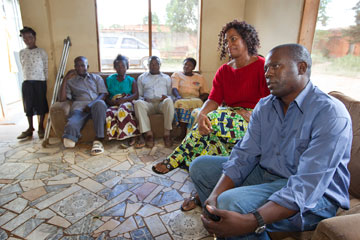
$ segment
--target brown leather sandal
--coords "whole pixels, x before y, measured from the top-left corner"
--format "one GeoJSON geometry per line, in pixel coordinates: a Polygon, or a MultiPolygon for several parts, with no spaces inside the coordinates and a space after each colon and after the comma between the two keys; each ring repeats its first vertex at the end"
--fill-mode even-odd
{"type": "Polygon", "coordinates": [[[183,211],[185,212],[188,211],[189,211],[197,207],[198,206],[202,207],[201,206],[201,204],[198,194],[194,194],[196,195],[189,197],[191,198],[186,198],[180,208],[182,212],[183,211]]]}

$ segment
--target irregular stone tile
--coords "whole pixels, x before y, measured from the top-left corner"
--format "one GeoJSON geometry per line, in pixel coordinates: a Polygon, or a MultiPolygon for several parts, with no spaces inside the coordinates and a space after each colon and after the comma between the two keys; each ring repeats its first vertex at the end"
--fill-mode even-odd
{"type": "Polygon", "coordinates": [[[111,188],[113,187],[117,184],[122,180],[122,177],[121,176],[117,176],[113,178],[108,180],[105,182],[103,182],[103,185],[108,186],[106,187],[111,188]]]}
{"type": "Polygon", "coordinates": [[[66,228],[70,226],[72,224],[65,219],[59,216],[55,216],[53,217],[52,218],[48,220],[48,223],[64,228],[66,228]]]}
{"type": "Polygon", "coordinates": [[[187,178],[189,175],[187,173],[180,171],[176,172],[172,177],[171,175],[170,179],[177,182],[184,182],[187,178]]]}
{"type": "Polygon", "coordinates": [[[131,168],[131,164],[127,161],[126,161],[122,163],[117,165],[116,166],[111,168],[111,170],[116,171],[126,171],[130,169],[131,168]]]}
{"type": "Polygon", "coordinates": [[[46,194],[47,194],[47,193],[44,187],[40,187],[38,188],[32,189],[28,191],[23,193],[22,196],[26,199],[30,201],[33,201],[46,194]]]}
{"type": "Polygon", "coordinates": [[[55,185],[49,186],[45,186],[45,190],[50,193],[51,192],[58,192],[59,190],[67,188],[71,186],[71,184],[64,184],[60,185],[55,185]]]}
{"type": "Polygon", "coordinates": [[[135,164],[137,165],[133,165],[130,169],[125,172],[125,174],[130,175],[131,175],[141,169],[146,165],[143,164],[135,164]]]}
{"type": "Polygon", "coordinates": [[[116,186],[107,194],[106,199],[108,200],[112,199],[122,193],[126,191],[127,189],[128,191],[129,185],[127,184],[121,184],[116,186]]]}
{"type": "Polygon", "coordinates": [[[145,224],[142,217],[138,215],[136,215],[135,218],[136,222],[139,227],[144,227],[145,225],[145,224]]]}
{"type": "Polygon", "coordinates": [[[47,179],[52,177],[56,175],[58,173],[55,171],[47,171],[49,172],[45,172],[37,173],[35,174],[34,179],[47,179]]]}
{"type": "Polygon", "coordinates": [[[0,226],[1,226],[6,223],[12,219],[16,216],[17,216],[17,215],[11,212],[7,212],[1,216],[0,217],[0,226]]]}
{"type": "Polygon", "coordinates": [[[44,163],[48,163],[52,164],[50,163],[61,162],[62,160],[62,153],[58,153],[56,154],[44,157],[39,158],[39,161],[44,163]]]}
{"type": "Polygon", "coordinates": [[[25,163],[4,163],[3,165],[2,163],[0,170],[0,174],[1,178],[6,179],[13,179],[24,171],[32,165],[33,164],[25,163]]]}
{"type": "Polygon", "coordinates": [[[182,196],[174,189],[174,190],[169,191],[162,194],[161,193],[155,198],[150,202],[155,205],[160,207],[166,205],[179,201],[183,200],[182,196]]]}
{"type": "Polygon", "coordinates": [[[89,176],[87,177],[92,177],[95,175],[91,173],[84,169],[80,167],[75,164],[70,166],[72,167],[70,168],[72,168],[82,173],[83,174],[89,176]]]}
{"type": "Polygon", "coordinates": [[[29,179],[33,179],[36,172],[37,166],[37,164],[33,164],[22,173],[18,176],[17,175],[16,179],[24,180],[29,179]]]}
{"type": "Polygon", "coordinates": [[[94,218],[90,215],[88,215],[71,226],[65,230],[64,229],[65,234],[73,235],[84,234],[88,234],[88,235],[97,229],[102,225],[105,223],[100,220],[95,218],[94,218]]]}
{"type": "Polygon", "coordinates": [[[140,187],[138,188],[134,191],[134,195],[135,193],[140,201],[141,201],[147,197],[157,186],[157,185],[153,183],[148,182],[144,184],[140,187]]]}
{"type": "Polygon", "coordinates": [[[135,203],[133,202],[138,202],[138,199],[136,195],[134,193],[132,196],[128,198],[129,201],[135,203]]]}
{"type": "Polygon", "coordinates": [[[158,146],[157,148],[156,146],[152,148],[149,154],[150,156],[154,156],[158,148],[158,146]]]}
{"type": "Polygon", "coordinates": [[[54,181],[48,181],[47,185],[57,185],[68,184],[77,183],[79,181],[79,177],[73,177],[71,178],[67,178],[62,180],[54,181]]]}
{"type": "Polygon", "coordinates": [[[26,151],[18,151],[9,158],[11,159],[19,159],[23,157],[29,153],[26,151]]]}
{"type": "Polygon", "coordinates": [[[137,171],[127,177],[128,178],[139,178],[143,177],[142,178],[146,177],[150,177],[152,175],[144,171],[140,170],[137,171]]]}
{"type": "MultiPolygon", "coordinates": [[[[161,235],[155,238],[155,240],[172,240],[172,239],[168,233],[161,235]]],[[[213,240],[213,238],[211,239],[213,240]]]]}
{"type": "Polygon", "coordinates": [[[141,177],[142,178],[124,178],[122,181],[122,183],[133,183],[137,184],[140,183],[144,183],[145,181],[145,179],[141,177]]]}
{"type": "Polygon", "coordinates": [[[106,200],[96,195],[85,189],[81,189],[81,190],[67,197],[55,204],[49,208],[62,216],[72,223],[74,223],[88,214],[105,203],[106,200]]]}
{"type": "Polygon", "coordinates": [[[130,236],[131,234],[131,239],[134,240],[153,240],[153,237],[149,231],[146,227],[142,228],[141,228],[131,231],[130,236]]]}
{"type": "Polygon", "coordinates": [[[63,235],[64,235],[63,233],[63,229],[59,228],[58,229],[56,233],[54,233],[50,234],[46,239],[47,240],[58,240],[62,239],[63,235]]]}
{"type": "Polygon", "coordinates": [[[0,184],[10,184],[15,181],[11,179],[0,179],[0,184]]]}
{"type": "Polygon", "coordinates": [[[57,227],[55,226],[44,223],[41,224],[41,225],[34,230],[31,234],[27,236],[27,240],[43,240],[52,235],[56,233],[57,231],[57,227]]]}
{"type": "Polygon", "coordinates": [[[29,219],[28,221],[23,224],[14,231],[12,233],[16,235],[24,238],[28,235],[38,226],[45,221],[41,219],[29,219]]]}
{"type": "Polygon", "coordinates": [[[111,208],[100,214],[100,216],[124,216],[125,208],[126,204],[127,203],[123,202],[111,208]]]}
{"type": "Polygon", "coordinates": [[[65,173],[61,173],[48,179],[50,181],[55,181],[62,180],[68,178],[68,177],[65,173]]]}
{"type": "Polygon", "coordinates": [[[0,215],[2,215],[5,211],[6,213],[6,210],[1,208],[0,209],[0,215]]]}
{"type": "Polygon", "coordinates": [[[149,217],[144,218],[144,220],[148,227],[150,231],[153,236],[157,236],[167,232],[167,231],[161,220],[158,215],[154,215],[149,217]]]}
{"type": "Polygon", "coordinates": [[[180,202],[176,202],[165,206],[165,210],[168,212],[172,212],[172,211],[180,209],[181,205],[182,205],[183,201],[178,201],[180,202]]]}
{"type": "Polygon", "coordinates": [[[16,193],[10,193],[12,194],[4,195],[0,196],[0,206],[1,206],[7,203],[16,198],[17,198],[17,197],[16,193]]]}
{"type": "Polygon", "coordinates": [[[137,229],[137,226],[135,221],[133,217],[130,217],[122,223],[117,227],[110,232],[109,235],[111,237],[113,237],[119,234],[126,233],[124,232],[129,232],[134,230],[137,229]]]}
{"type": "Polygon", "coordinates": [[[54,216],[56,216],[56,213],[49,209],[44,209],[46,210],[43,210],[36,215],[36,218],[41,219],[49,219],[54,216]]]}
{"type": "Polygon", "coordinates": [[[166,187],[168,188],[164,188],[163,191],[163,192],[167,192],[173,190],[171,187],[166,187]]]}
{"type": "Polygon", "coordinates": [[[106,231],[111,231],[115,228],[120,224],[120,222],[113,219],[112,219],[108,221],[96,230],[95,229],[94,234],[100,233],[106,231]]]}
{"type": "Polygon", "coordinates": [[[22,188],[25,192],[30,190],[33,189],[44,186],[45,184],[41,181],[43,180],[28,180],[20,182],[20,184],[22,188]]]}
{"type": "Polygon", "coordinates": [[[42,164],[39,164],[37,171],[38,172],[45,172],[49,170],[49,164],[44,163],[40,163],[42,164]]]}
{"type": "Polygon", "coordinates": [[[95,193],[105,188],[103,185],[89,178],[88,178],[84,180],[78,183],[78,184],[87,189],[95,193]]]}
{"type": "Polygon", "coordinates": [[[183,186],[183,183],[177,182],[175,182],[171,187],[178,190],[183,186]]]}
{"type": "Polygon", "coordinates": [[[114,178],[114,177],[118,176],[117,172],[110,170],[106,170],[108,171],[105,171],[101,173],[94,178],[94,180],[100,183],[103,183],[109,180],[114,178]]]}
{"type": "Polygon", "coordinates": [[[17,213],[21,213],[25,208],[27,206],[28,200],[26,200],[22,198],[18,198],[3,206],[2,207],[17,213]]]}
{"type": "Polygon", "coordinates": [[[182,192],[192,193],[193,191],[197,191],[196,190],[193,183],[189,181],[186,181],[182,188],[179,190],[182,192]]]}
{"type": "Polygon", "coordinates": [[[142,205],[142,203],[128,203],[126,207],[125,218],[126,218],[134,214],[139,210],[142,205]]]}
{"type": "Polygon", "coordinates": [[[120,162],[128,161],[127,160],[127,154],[123,155],[125,154],[121,155],[115,154],[111,154],[108,156],[120,162]]]}
{"type": "Polygon", "coordinates": [[[39,210],[31,208],[30,208],[23,213],[19,215],[6,224],[2,226],[5,230],[11,231],[13,230],[25,222],[29,219],[31,218],[39,212],[39,210]]]}
{"type": "Polygon", "coordinates": [[[144,163],[147,164],[147,163],[151,163],[155,161],[154,157],[150,155],[146,155],[138,158],[144,163]]]}
{"type": "Polygon", "coordinates": [[[137,214],[143,217],[147,217],[157,213],[160,213],[162,210],[149,204],[147,204],[138,211],[137,214]]]}
{"type": "Polygon", "coordinates": [[[102,156],[96,156],[94,157],[90,157],[90,158],[83,161],[77,161],[76,165],[92,173],[96,174],[109,168],[119,162],[111,158],[102,156]]]}
{"type": "Polygon", "coordinates": [[[155,190],[144,199],[143,202],[148,203],[150,203],[156,195],[157,195],[161,192],[164,187],[162,186],[157,186],[155,190]]]}
{"type": "Polygon", "coordinates": [[[0,239],[3,240],[8,239],[8,235],[7,234],[4,230],[0,229],[0,239]]]}
{"type": "Polygon", "coordinates": [[[73,185],[73,186],[51,197],[37,204],[36,205],[37,208],[41,210],[57,202],[78,191],[82,188],[81,187],[76,185],[73,185]]]}
{"type": "Polygon", "coordinates": [[[97,209],[91,214],[95,215],[99,215],[107,209],[108,209],[126,200],[132,193],[128,191],[125,192],[114,198],[97,209]]]}
{"type": "Polygon", "coordinates": [[[87,178],[88,176],[74,169],[73,169],[71,170],[70,171],[70,172],[81,178],[87,178]]]}
{"type": "Polygon", "coordinates": [[[174,181],[155,176],[152,176],[147,179],[149,181],[147,182],[152,182],[158,184],[158,185],[162,185],[168,187],[169,187],[174,184],[174,181]]]}

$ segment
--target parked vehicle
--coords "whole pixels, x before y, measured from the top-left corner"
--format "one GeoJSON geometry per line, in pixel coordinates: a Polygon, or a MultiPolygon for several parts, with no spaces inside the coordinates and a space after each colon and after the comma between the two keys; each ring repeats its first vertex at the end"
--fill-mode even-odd
{"type": "MultiPolygon", "coordinates": [[[[123,34],[119,35],[113,34],[101,34],[100,37],[100,55],[102,68],[112,68],[113,64],[113,61],[119,53],[129,58],[130,67],[138,67],[146,69],[148,67],[149,47],[146,43],[135,37],[128,35],[123,34]]],[[[154,48],[152,50],[152,55],[160,56],[160,51],[154,48]]]]}

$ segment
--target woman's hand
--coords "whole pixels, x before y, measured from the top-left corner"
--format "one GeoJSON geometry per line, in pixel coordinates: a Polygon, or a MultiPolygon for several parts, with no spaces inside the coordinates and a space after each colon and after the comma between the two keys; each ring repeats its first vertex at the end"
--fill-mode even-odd
{"type": "Polygon", "coordinates": [[[249,122],[250,120],[251,115],[252,111],[248,111],[242,108],[235,111],[242,116],[245,120],[245,121],[249,122]]]}
{"type": "Polygon", "coordinates": [[[206,114],[199,112],[198,119],[198,129],[200,134],[203,135],[207,135],[211,133],[213,131],[211,123],[209,119],[206,114]]]}

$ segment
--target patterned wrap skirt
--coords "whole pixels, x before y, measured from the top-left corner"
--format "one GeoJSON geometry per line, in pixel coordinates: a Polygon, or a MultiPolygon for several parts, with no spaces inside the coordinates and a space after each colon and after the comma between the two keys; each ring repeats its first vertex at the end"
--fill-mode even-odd
{"type": "MultiPolygon", "coordinates": [[[[244,136],[248,126],[248,124],[242,116],[235,111],[241,108],[240,107],[236,108],[224,107],[219,107],[218,109],[208,113],[208,117],[210,120],[212,125],[213,131],[208,135],[203,136],[199,133],[197,123],[194,127],[187,135],[179,146],[167,158],[171,166],[175,168],[180,167],[188,170],[190,163],[197,157],[206,155],[229,156],[234,145],[244,136]]],[[[245,108],[248,112],[253,109],[245,108]]]]}
{"type": "Polygon", "coordinates": [[[112,106],[107,109],[106,114],[106,121],[107,135],[110,140],[114,139],[119,140],[123,140],[131,137],[138,136],[140,133],[135,115],[134,107],[132,102],[126,102],[118,106],[112,106]]]}
{"type": "Polygon", "coordinates": [[[189,124],[188,123],[190,122],[193,108],[194,109],[199,108],[203,105],[203,101],[201,99],[197,98],[191,98],[187,99],[182,99],[176,100],[176,102],[174,104],[175,111],[174,118],[175,123],[178,124],[181,122],[189,124]]]}

